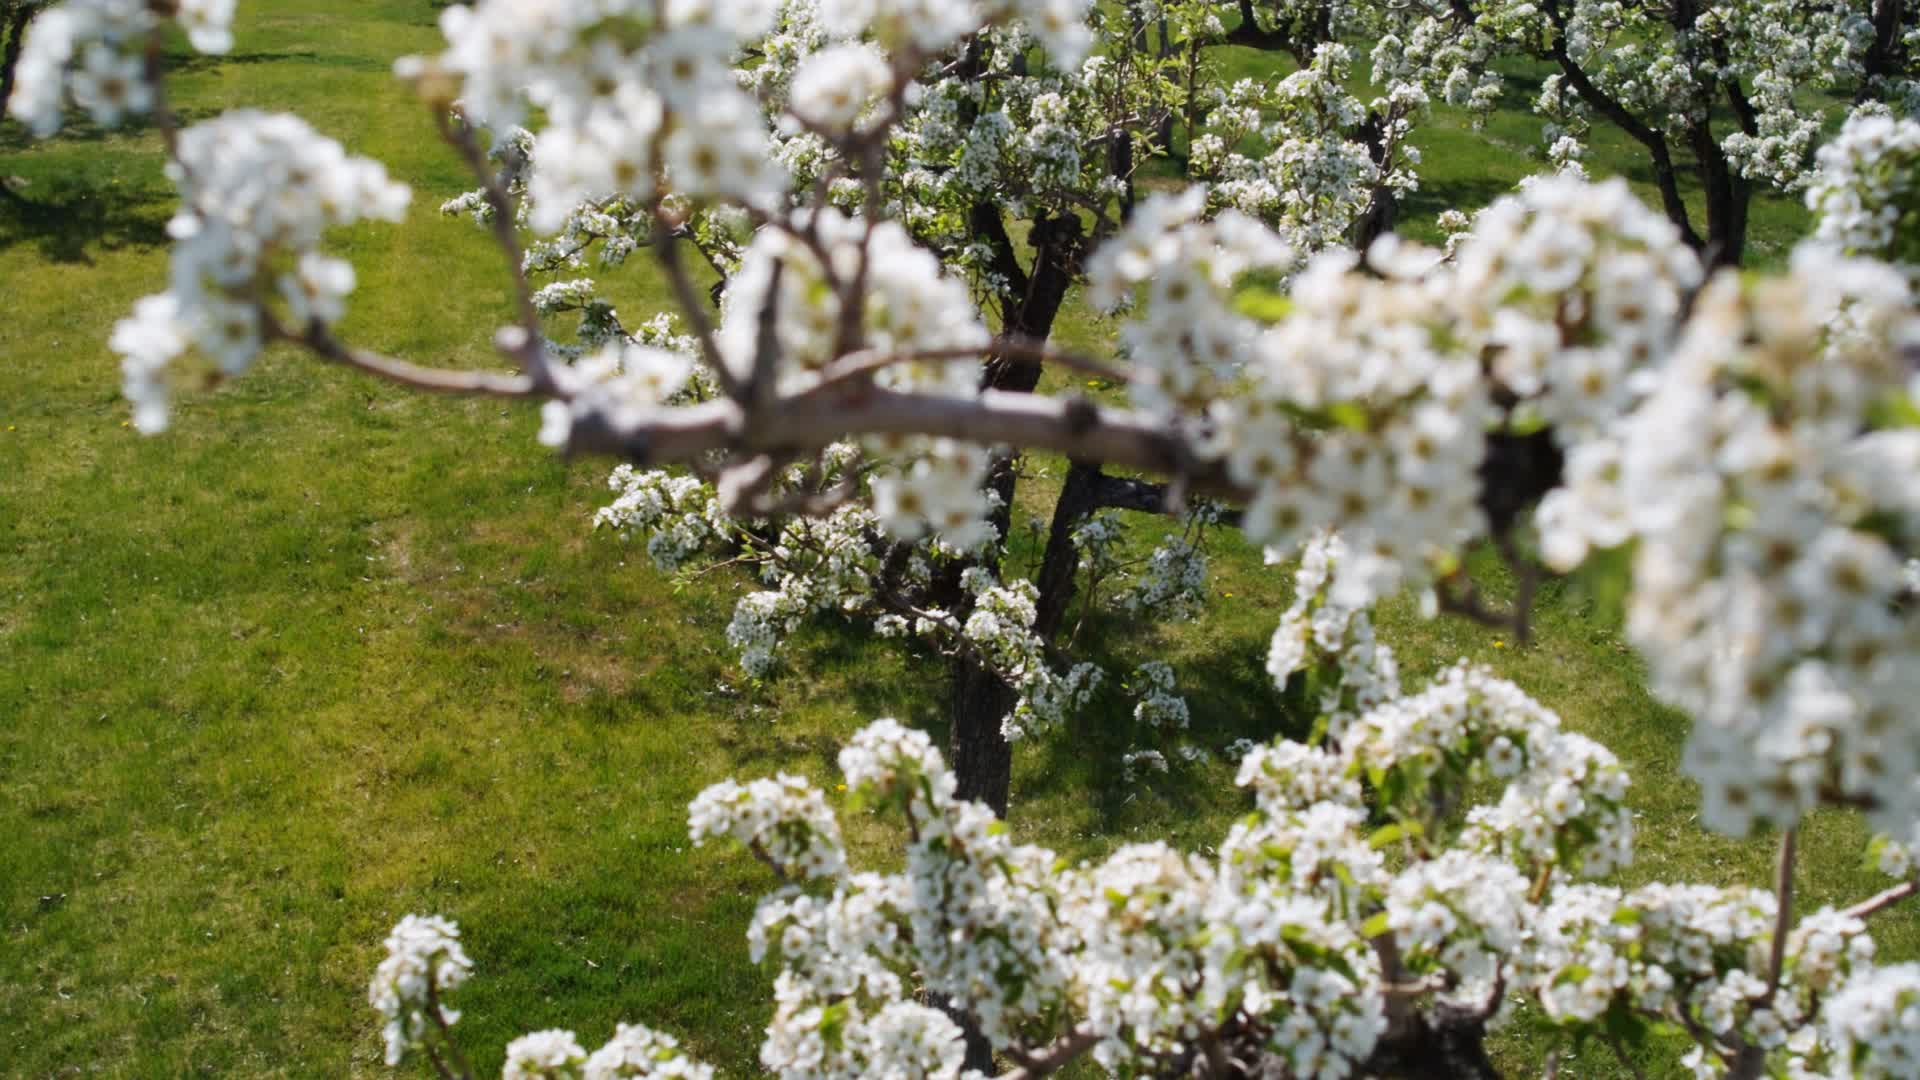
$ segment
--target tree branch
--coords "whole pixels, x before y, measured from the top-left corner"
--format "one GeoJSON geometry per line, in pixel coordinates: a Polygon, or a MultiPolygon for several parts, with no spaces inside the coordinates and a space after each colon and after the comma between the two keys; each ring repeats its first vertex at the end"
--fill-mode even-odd
{"type": "Polygon", "coordinates": [[[1865,919],[1920,891],[1920,883],[1913,881],[1907,881],[1883,891],[1844,910],[1843,915],[1853,918],[1865,919]]]}
{"type": "Polygon", "coordinates": [[[542,345],[540,320],[526,271],[524,251],[520,245],[511,197],[489,165],[473,134],[473,127],[456,107],[450,110],[434,109],[435,123],[442,137],[455,148],[481,184],[492,213],[492,232],[509,266],[513,279],[519,325],[525,336],[518,347],[534,384],[542,390],[550,391],[558,386],[542,345]]]}
{"type": "Polygon", "coordinates": [[[969,346],[896,351],[866,350],[846,355],[822,372],[822,385],[853,380],[898,364],[955,361],[981,361],[990,356],[1004,358],[1009,362],[1042,365],[1049,363],[1124,383],[1135,381],[1130,370],[1109,365],[1078,354],[1048,346],[1045,342],[1012,335],[1002,335],[984,347],[969,346]]]}
{"type": "Polygon", "coordinates": [[[323,358],[411,388],[435,392],[515,398],[550,397],[529,376],[477,371],[460,371],[421,366],[348,346],[337,339],[323,326],[316,323],[297,336],[269,320],[268,339],[287,341],[306,347],[323,358]]]}
{"type": "Polygon", "coordinates": [[[1797,834],[1797,829],[1789,828],[1782,832],[1776,868],[1776,892],[1777,910],[1770,951],[1768,985],[1763,1001],[1771,1001],[1779,986],[1783,975],[1785,953],[1792,913],[1797,834]]]}
{"type": "Polygon", "coordinates": [[[1059,1070],[1087,1052],[1100,1041],[1100,1037],[1089,1030],[1079,1029],[1057,1039],[1045,1049],[1033,1054],[1009,1052],[1019,1066],[1001,1075],[999,1080],[1036,1080],[1059,1070]]]}

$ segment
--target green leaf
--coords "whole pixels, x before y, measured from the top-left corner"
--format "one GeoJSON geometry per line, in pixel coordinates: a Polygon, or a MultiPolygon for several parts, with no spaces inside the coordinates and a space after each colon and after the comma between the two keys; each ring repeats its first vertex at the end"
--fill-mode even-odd
{"type": "Polygon", "coordinates": [[[824,1006],[821,1011],[821,1018],[818,1030],[824,1043],[831,1048],[837,1050],[842,1049],[844,1044],[844,1032],[850,1009],[849,1004],[843,1000],[824,1006]]]}
{"type": "Polygon", "coordinates": [[[1920,407],[1909,394],[1895,393],[1883,397],[1873,403],[1869,411],[1869,425],[1875,428],[1902,427],[1920,427],[1920,407]]]}
{"type": "Polygon", "coordinates": [[[1325,410],[1327,416],[1336,425],[1358,432],[1370,431],[1370,420],[1364,408],[1356,403],[1348,401],[1331,403],[1325,410]]]}
{"type": "Polygon", "coordinates": [[[1390,931],[1389,917],[1387,912],[1382,911],[1369,918],[1361,925],[1360,932],[1362,936],[1371,939],[1384,935],[1390,931]]]}
{"type": "Polygon", "coordinates": [[[1251,286],[1239,292],[1234,298],[1234,308],[1239,314],[1262,322],[1275,323],[1282,321],[1291,314],[1295,306],[1293,300],[1285,294],[1251,286]]]}
{"type": "Polygon", "coordinates": [[[1407,833],[1407,828],[1400,823],[1391,823],[1376,830],[1369,836],[1368,845],[1374,850],[1380,850],[1403,838],[1407,833]]]}

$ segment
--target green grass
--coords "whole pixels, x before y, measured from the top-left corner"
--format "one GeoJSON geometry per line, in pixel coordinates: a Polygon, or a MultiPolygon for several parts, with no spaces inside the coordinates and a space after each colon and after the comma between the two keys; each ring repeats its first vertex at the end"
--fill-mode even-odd
{"type": "MultiPolygon", "coordinates": [[[[413,395],[291,355],[270,354],[242,381],[183,397],[168,435],[144,440],[131,432],[106,343],[113,321],[165,280],[164,224],[173,207],[153,133],[75,129],[40,145],[0,127],[0,174],[25,178],[19,199],[0,201],[0,354],[9,382],[0,409],[0,876],[0,1070],[18,1076],[369,1075],[384,1072],[364,988],[386,929],[405,911],[440,911],[461,921],[480,974],[461,995],[463,1039],[484,1074],[517,1032],[560,1024],[598,1041],[622,1018],[673,1030],[730,1073],[752,1072],[771,976],[748,962],[742,929],[767,876],[742,855],[688,850],[684,805],[720,777],[794,770],[827,781],[840,740],[872,717],[890,714],[938,730],[941,713],[934,662],[829,625],[802,634],[787,678],[746,686],[720,633],[746,581],[723,573],[675,586],[620,543],[587,532],[605,468],[539,454],[531,409],[413,395]]],[[[234,105],[293,110],[415,187],[411,220],[342,234],[361,276],[344,337],[415,360],[462,367],[497,364],[486,342],[509,311],[508,283],[480,230],[435,212],[466,176],[388,69],[393,56],[435,47],[434,8],[427,0],[245,4],[234,57],[187,62],[175,93],[194,119],[234,105]]],[[[1492,663],[1617,750],[1634,771],[1643,842],[1633,877],[1766,882],[1770,847],[1709,837],[1690,824],[1695,792],[1674,770],[1685,723],[1647,698],[1637,661],[1572,599],[1548,597],[1532,647],[1390,605],[1382,620],[1412,679],[1464,655],[1492,663]]],[[[1019,750],[1013,820],[1017,835],[1086,858],[1149,835],[1209,845],[1243,806],[1219,761],[1136,786],[1121,778],[1125,710],[1109,701],[1065,736],[1019,750]]],[[[1150,656],[1173,660],[1194,700],[1196,738],[1211,745],[1293,729],[1263,673],[1264,648],[1287,581],[1234,536],[1221,537],[1214,610],[1193,624],[1139,626],[1099,613],[1086,631],[1088,651],[1121,672],[1150,656]]],[[[1436,121],[1420,214],[1489,198],[1524,170],[1525,117],[1503,114],[1486,137],[1436,121]]],[[[1836,813],[1813,823],[1801,885],[1808,905],[1857,897],[1881,884],[1858,870],[1860,825],[1836,813]]],[[[609,284],[627,315],[664,308],[661,286],[638,261],[609,284]]],[[[1061,464],[1038,461],[1022,513],[1044,513],[1061,464]]],[[[859,818],[850,831],[863,857],[886,860],[890,829],[859,818]]],[[[1083,346],[1103,340],[1104,323],[1074,308],[1061,336],[1083,346]]],[[[1884,927],[1888,955],[1914,955],[1914,923],[1898,917],[1884,927]]],[[[1517,1063],[1542,1045],[1522,1024],[1503,1045],[1517,1063]]],[[[1800,225],[1780,209],[1781,237],[1800,225]]]]}

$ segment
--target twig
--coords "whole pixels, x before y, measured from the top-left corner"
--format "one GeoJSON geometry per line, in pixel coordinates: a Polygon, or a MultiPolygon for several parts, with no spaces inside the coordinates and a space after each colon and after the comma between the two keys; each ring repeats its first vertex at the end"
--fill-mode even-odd
{"type": "Polygon", "coordinates": [[[754,357],[749,380],[743,391],[742,403],[750,419],[770,408],[775,402],[781,348],[778,331],[778,308],[781,298],[781,286],[785,263],[775,258],[770,269],[766,294],[757,317],[754,357]]]}
{"type": "Polygon", "coordinates": [[[515,398],[545,396],[531,377],[478,371],[459,371],[421,366],[348,346],[336,339],[321,325],[315,324],[302,334],[293,334],[269,320],[266,335],[270,340],[282,340],[303,346],[325,359],[413,388],[436,392],[515,398]]]}
{"type": "Polygon", "coordinates": [[[170,109],[165,88],[165,69],[163,53],[165,32],[163,23],[158,23],[148,36],[143,55],[143,76],[152,88],[153,98],[151,114],[162,135],[168,158],[186,168],[179,160],[177,121],[170,109]]]}
{"type": "Polygon", "coordinates": [[[749,844],[749,850],[756,858],[769,867],[779,881],[786,884],[790,879],[790,875],[766,850],[762,844],[756,839],[749,844]]]}
{"type": "Polygon", "coordinates": [[[434,109],[435,123],[442,137],[457,150],[480,183],[492,211],[492,232],[509,266],[513,279],[519,323],[527,338],[518,348],[535,385],[544,391],[552,391],[556,385],[544,348],[540,346],[541,326],[531,287],[526,274],[524,252],[519,242],[511,197],[488,164],[484,153],[473,136],[473,126],[456,109],[434,109]]]}
{"type": "Polygon", "coordinates": [[[448,1067],[436,1050],[429,1044],[426,1048],[428,1058],[438,1074],[446,1080],[456,1080],[455,1075],[448,1067]]]}
{"type": "Polygon", "coordinates": [[[682,314],[691,325],[702,352],[723,392],[730,397],[739,394],[739,382],[728,367],[719,348],[712,322],[701,303],[679,255],[677,240],[682,234],[679,223],[670,219],[662,207],[656,206],[654,212],[656,230],[664,230],[660,243],[654,244],[657,260],[665,273],[682,314]]]}
{"type": "Polygon", "coordinates": [[[1920,891],[1920,884],[1913,881],[1907,881],[1883,891],[1844,910],[1843,915],[1854,918],[1865,919],[1920,891]]]}
{"type": "Polygon", "coordinates": [[[1792,912],[1797,833],[1797,828],[1788,828],[1782,832],[1776,868],[1776,892],[1777,910],[1770,951],[1768,985],[1762,999],[1762,1004],[1770,1003],[1779,987],[1783,974],[1787,941],[1792,912]]]}
{"type": "Polygon", "coordinates": [[[436,980],[430,976],[427,981],[427,1014],[434,1023],[458,1076],[466,1080],[472,1080],[474,1073],[471,1066],[452,1037],[450,1026],[443,1015],[438,1001],[436,980]]]}

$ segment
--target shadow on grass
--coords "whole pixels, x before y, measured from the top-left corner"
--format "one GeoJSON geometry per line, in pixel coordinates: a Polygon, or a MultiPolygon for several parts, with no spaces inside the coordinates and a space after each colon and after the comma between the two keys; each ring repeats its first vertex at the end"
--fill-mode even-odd
{"type": "Polygon", "coordinates": [[[164,246],[168,242],[165,227],[169,214],[166,204],[135,190],[103,192],[89,185],[57,182],[46,190],[36,184],[23,193],[0,187],[0,251],[19,244],[34,244],[40,257],[55,262],[91,264],[90,251],[164,246]]]}
{"type": "Polygon", "coordinates": [[[1402,216],[1412,218],[1431,218],[1446,210],[1483,206],[1513,191],[1513,183],[1500,177],[1422,181],[1419,188],[1403,197],[1401,201],[1402,216]]]}
{"type": "Polygon", "coordinates": [[[1095,612],[1083,629],[1081,640],[1092,644],[1076,651],[1076,657],[1100,663],[1113,681],[1092,706],[1074,717],[1063,737],[1036,739],[1033,747],[1041,766],[1023,776],[1014,800],[1080,793],[1102,822],[1115,823],[1148,786],[1160,812],[1170,812],[1175,819],[1205,816],[1218,799],[1211,787],[1182,780],[1193,768],[1174,752],[1176,744],[1191,743],[1217,754],[1241,737],[1265,743],[1280,735],[1305,739],[1313,721],[1303,703],[1289,701],[1276,690],[1265,668],[1265,649],[1254,644],[1214,649],[1179,660],[1177,693],[1187,700],[1190,724],[1183,733],[1147,730],[1131,715],[1135,699],[1118,685],[1132,673],[1137,656],[1152,654],[1151,644],[1138,640],[1138,627],[1127,617],[1111,612],[1095,612]],[[1167,759],[1169,774],[1128,778],[1123,758],[1130,750],[1156,749],[1167,759]],[[1127,647],[1124,655],[1104,647],[1109,642],[1127,647]]]}
{"type": "MultiPolygon", "coordinates": [[[[68,108],[64,114],[61,128],[56,134],[45,138],[35,136],[28,126],[10,118],[0,119],[0,153],[24,153],[43,146],[67,143],[101,143],[111,138],[144,136],[155,129],[149,118],[143,116],[129,117],[125,122],[111,126],[95,123],[83,109],[68,108]]],[[[214,116],[222,110],[208,108],[191,107],[175,109],[176,124],[183,128],[214,116]]]]}
{"type": "Polygon", "coordinates": [[[292,66],[389,73],[392,65],[380,59],[341,52],[321,52],[310,49],[291,49],[283,51],[217,54],[182,53],[169,60],[169,72],[175,75],[196,73],[234,66],[247,66],[285,64],[292,66]]]}

